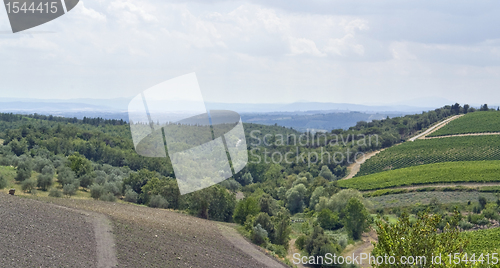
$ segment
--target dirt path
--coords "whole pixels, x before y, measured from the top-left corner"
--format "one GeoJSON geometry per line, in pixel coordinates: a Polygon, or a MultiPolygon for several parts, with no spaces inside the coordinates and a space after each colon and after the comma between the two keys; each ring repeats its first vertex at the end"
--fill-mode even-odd
{"type": "Polygon", "coordinates": [[[463,116],[463,114],[461,115],[456,115],[449,118],[431,127],[422,133],[415,136],[409,139],[408,141],[414,141],[421,138],[425,138],[428,135],[434,132],[443,127],[450,122],[462,116],[463,116]]]}
{"type": "Polygon", "coordinates": [[[261,263],[263,267],[278,268],[284,268],[285,266],[280,263],[272,258],[268,256],[256,248],[257,247],[246,240],[233,228],[222,224],[218,224],[218,227],[224,237],[236,247],[252,257],[254,259],[261,263]]]}
{"type": "MultiPolygon", "coordinates": [[[[386,189],[403,189],[412,190],[431,187],[437,188],[454,187],[460,186],[468,188],[475,188],[489,186],[500,186],[500,182],[496,182],[486,183],[474,182],[476,183],[448,183],[432,184],[428,184],[409,186],[403,186],[388,188],[386,189]]],[[[368,192],[373,192],[377,190],[372,190],[374,191],[365,191],[368,192]]]]}
{"type": "MultiPolygon", "coordinates": [[[[376,242],[378,241],[376,232],[375,231],[371,229],[368,233],[363,233],[362,238],[361,237],[362,243],[358,244],[353,247],[347,247],[344,253],[341,255],[345,257],[349,256],[354,257],[360,256],[361,253],[365,253],[367,254],[371,253],[374,248],[372,242],[376,242]]],[[[358,266],[362,267],[371,267],[367,261],[365,261],[358,266]]]]}
{"type": "MultiPolygon", "coordinates": [[[[364,163],[369,159],[379,153],[383,151],[388,148],[384,148],[384,149],[366,154],[364,156],[360,161],[356,160],[355,163],[353,163],[347,167],[348,172],[349,172],[347,176],[342,179],[343,180],[350,179],[354,177],[359,171],[360,170],[360,166],[364,163]]],[[[425,131],[407,140],[410,141],[414,141],[417,139],[422,139],[426,138],[426,136],[436,131],[444,126],[453,120],[454,120],[464,115],[456,115],[454,116],[449,118],[442,121],[431,127],[425,131]]],[[[395,145],[394,146],[400,145],[399,144],[399,143],[395,145]]]]}
{"type": "Polygon", "coordinates": [[[82,215],[86,217],[86,221],[90,223],[93,227],[94,231],[96,244],[97,262],[97,268],[102,268],[117,267],[118,263],[116,255],[116,247],[111,226],[111,222],[105,215],[98,213],[80,210],[66,207],[58,205],[50,204],[52,206],[62,209],[68,210],[82,215]]]}
{"type": "MultiPolygon", "coordinates": [[[[296,239],[291,239],[289,242],[289,246],[286,258],[292,262],[293,262],[293,256],[295,253],[299,253],[300,255],[300,251],[296,248],[295,243],[296,239]]],[[[297,264],[295,264],[295,267],[301,268],[305,268],[305,266],[301,263],[297,264]]]]}
{"type": "Polygon", "coordinates": [[[500,132],[489,132],[487,133],[477,133],[461,134],[449,135],[433,137],[424,137],[421,139],[430,139],[443,138],[456,137],[473,136],[479,136],[496,135],[500,135],[500,132]]]}
{"type": "Polygon", "coordinates": [[[382,149],[382,150],[375,151],[364,155],[363,159],[360,160],[356,159],[354,163],[353,163],[347,167],[348,173],[348,175],[342,179],[341,180],[351,179],[352,178],[359,172],[360,168],[360,166],[364,163],[370,158],[381,152],[385,150],[386,149],[382,149]]]}

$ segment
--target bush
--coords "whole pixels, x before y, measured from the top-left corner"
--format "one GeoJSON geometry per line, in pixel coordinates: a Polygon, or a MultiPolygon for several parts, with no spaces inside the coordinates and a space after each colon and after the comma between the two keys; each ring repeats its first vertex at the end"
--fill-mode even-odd
{"type": "Polygon", "coordinates": [[[53,174],[39,174],[37,178],[37,186],[43,190],[45,191],[49,189],[52,186],[53,182],[53,174]]]}
{"type": "Polygon", "coordinates": [[[73,183],[64,185],[63,190],[63,194],[66,195],[70,196],[75,195],[79,187],[79,183],[81,183],[77,180],[74,180],[73,183]]]}
{"type": "Polygon", "coordinates": [[[306,235],[300,235],[296,240],[295,242],[295,246],[300,250],[303,250],[307,239],[306,235]]]}
{"type": "Polygon", "coordinates": [[[480,196],[478,199],[479,203],[481,207],[481,209],[484,209],[485,208],[487,204],[487,200],[484,196],[480,196]]]}
{"type": "Polygon", "coordinates": [[[62,197],[62,193],[61,191],[54,188],[50,189],[49,193],[49,197],[55,197],[57,198],[62,197]]]}
{"type": "Polygon", "coordinates": [[[152,196],[150,200],[148,205],[149,207],[158,208],[164,208],[164,209],[168,208],[169,203],[168,202],[167,200],[160,195],[154,195],[156,196],[152,196]]]}
{"type": "Polygon", "coordinates": [[[473,228],[473,224],[465,221],[460,221],[459,223],[459,227],[463,229],[464,230],[468,230],[472,228],[473,228]]]}
{"type": "Polygon", "coordinates": [[[273,252],[280,257],[283,258],[287,255],[287,250],[284,246],[280,245],[270,244],[272,243],[268,244],[267,249],[273,252]]]}
{"type": "Polygon", "coordinates": [[[80,181],[80,186],[86,188],[87,188],[94,183],[94,179],[92,175],[90,174],[85,174],[79,177],[80,181]]]}
{"type": "Polygon", "coordinates": [[[90,188],[90,193],[92,198],[97,200],[98,199],[103,195],[104,195],[105,191],[104,192],[104,187],[98,184],[93,184],[90,188]]]}
{"type": "Polygon", "coordinates": [[[116,201],[116,197],[111,193],[107,192],[109,193],[107,193],[103,195],[99,198],[102,201],[112,202],[116,201]]]}
{"type": "Polygon", "coordinates": [[[342,225],[339,221],[339,217],[337,213],[333,213],[330,209],[325,208],[318,214],[317,219],[317,220],[319,224],[323,229],[330,230],[334,230],[338,229],[342,227],[342,225]]]}
{"type": "Polygon", "coordinates": [[[266,243],[268,238],[267,236],[268,234],[266,230],[262,228],[260,224],[258,224],[253,228],[252,233],[252,242],[256,243],[254,244],[262,245],[266,243]]]}
{"type": "Polygon", "coordinates": [[[138,194],[133,190],[131,189],[129,189],[125,191],[125,195],[124,200],[128,202],[137,203],[138,194]]]}
{"type": "Polygon", "coordinates": [[[488,219],[484,218],[483,218],[477,221],[478,226],[479,225],[486,225],[490,224],[490,221],[488,219]]]}
{"type": "Polygon", "coordinates": [[[473,224],[479,224],[479,223],[483,218],[484,220],[484,215],[480,214],[469,214],[468,217],[468,221],[473,224]]]}
{"type": "Polygon", "coordinates": [[[37,181],[33,179],[27,179],[29,180],[24,180],[21,185],[21,189],[26,192],[31,193],[34,189],[35,191],[36,184],[37,186],[37,181]]]}
{"type": "Polygon", "coordinates": [[[7,181],[3,175],[0,175],[0,189],[3,189],[7,187],[7,181]]]}
{"type": "Polygon", "coordinates": [[[499,219],[499,215],[494,208],[486,208],[483,212],[484,217],[490,219],[497,220],[499,219]]]}
{"type": "Polygon", "coordinates": [[[117,185],[119,183],[115,182],[106,182],[104,185],[104,191],[107,192],[108,192],[116,196],[120,196],[121,194],[120,186],[119,188],[117,185]]]}

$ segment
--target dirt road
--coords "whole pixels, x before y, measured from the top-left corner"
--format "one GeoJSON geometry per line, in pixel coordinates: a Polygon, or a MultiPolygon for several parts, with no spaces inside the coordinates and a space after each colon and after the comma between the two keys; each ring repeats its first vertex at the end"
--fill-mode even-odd
{"type": "Polygon", "coordinates": [[[450,118],[446,119],[443,121],[431,127],[422,133],[415,136],[409,139],[408,141],[414,141],[421,138],[425,138],[428,135],[434,132],[448,124],[450,122],[462,116],[463,116],[463,114],[461,115],[457,115],[453,116],[450,118]]]}

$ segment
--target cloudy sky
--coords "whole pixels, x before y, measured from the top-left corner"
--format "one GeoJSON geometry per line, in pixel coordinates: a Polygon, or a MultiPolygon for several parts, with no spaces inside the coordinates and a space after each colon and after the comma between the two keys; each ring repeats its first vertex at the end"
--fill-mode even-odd
{"type": "Polygon", "coordinates": [[[206,100],[214,102],[279,103],[301,101],[341,102],[367,104],[390,103],[420,98],[444,98],[459,102],[500,104],[500,1],[441,1],[370,0],[238,1],[198,0],[189,1],[143,0],[86,0],[80,2],[73,10],[58,19],[24,32],[12,34],[5,9],[0,9],[0,97],[27,98],[104,98],[131,97],[156,84],[187,73],[196,72],[206,100]]]}

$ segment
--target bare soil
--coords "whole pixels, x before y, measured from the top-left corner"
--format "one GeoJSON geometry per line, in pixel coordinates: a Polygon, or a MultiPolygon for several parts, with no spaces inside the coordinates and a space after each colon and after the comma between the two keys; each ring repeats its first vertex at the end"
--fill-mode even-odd
{"type": "Polygon", "coordinates": [[[97,267],[97,257],[95,235],[92,223],[88,217],[79,213],[41,202],[0,193],[0,267],[97,267]]]}
{"type": "MultiPolygon", "coordinates": [[[[356,256],[354,257],[360,256],[361,253],[365,253],[367,254],[371,253],[374,248],[374,247],[373,243],[377,243],[378,241],[377,235],[375,231],[372,229],[367,233],[363,233],[362,236],[362,242],[355,245],[356,246],[346,248],[343,253],[342,256],[346,257],[349,256],[356,256]]],[[[359,267],[371,267],[371,265],[366,261],[362,262],[359,267]]]]}
{"type": "Polygon", "coordinates": [[[369,159],[379,153],[385,150],[386,149],[382,149],[382,150],[375,151],[364,155],[363,159],[359,160],[360,161],[357,160],[353,163],[347,167],[348,172],[349,172],[347,176],[342,179],[343,180],[350,179],[354,177],[359,171],[360,170],[360,166],[364,163],[369,159]]]}
{"type": "Polygon", "coordinates": [[[251,245],[241,236],[227,226],[219,227],[220,223],[197,218],[172,211],[161,209],[156,209],[130,204],[62,198],[43,198],[45,201],[72,208],[106,215],[111,220],[116,243],[118,267],[260,267],[286,267],[273,258],[255,252],[255,247],[251,245]]]}

